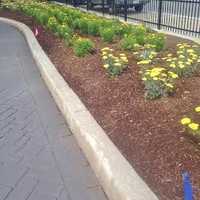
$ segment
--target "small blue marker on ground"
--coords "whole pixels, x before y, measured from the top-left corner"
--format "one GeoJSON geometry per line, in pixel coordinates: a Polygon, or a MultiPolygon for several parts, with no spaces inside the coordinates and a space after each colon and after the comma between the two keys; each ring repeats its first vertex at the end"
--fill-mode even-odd
{"type": "Polygon", "coordinates": [[[183,172],[185,173],[182,173],[183,182],[184,196],[184,200],[193,200],[193,196],[192,185],[190,179],[189,173],[187,172],[183,172]]]}

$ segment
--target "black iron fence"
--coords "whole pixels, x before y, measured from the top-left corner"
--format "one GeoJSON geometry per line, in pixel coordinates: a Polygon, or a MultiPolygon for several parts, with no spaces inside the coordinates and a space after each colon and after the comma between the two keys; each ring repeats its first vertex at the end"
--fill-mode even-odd
{"type": "Polygon", "coordinates": [[[80,7],[84,8],[88,10],[92,10],[106,14],[112,15],[115,17],[123,19],[126,21],[138,22],[146,24],[146,25],[154,28],[167,30],[179,33],[180,34],[188,35],[200,38],[200,0],[58,0],[59,2],[70,4],[76,7],[80,7]]]}

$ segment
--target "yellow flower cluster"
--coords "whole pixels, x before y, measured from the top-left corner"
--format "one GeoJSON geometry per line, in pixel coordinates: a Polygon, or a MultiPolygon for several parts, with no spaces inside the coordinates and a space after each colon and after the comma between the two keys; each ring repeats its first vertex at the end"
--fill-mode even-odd
{"type": "Polygon", "coordinates": [[[148,65],[152,63],[153,59],[157,56],[157,52],[155,52],[154,47],[155,49],[155,45],[147,44],[140,50],[142,51],[132,53],[137,56],[138,56],[138,57],[140,61],[136,63],[139,65],[148,65]]]}
{"type": "Polygon", "coordinates": [[[172,82],[174,82],[171,80],[178,78],[178,75],[173,72],[169,71],[168,72],[165,68],[159,67],[153,67],[155,68],[145,70],[145,74],[144,72],[142,80],[147,81],[147,80],[154,81],[159,81],[166,86],[172,88],[174,88],[174,86],[172,82]]]}
{"type": "Polygon", "coordinates": [[[102,49],[101,49],[103,64],[104,62],[103,66],[108,72],[111,76],[115,76],[118,75],[126,68],[128,64],[128,60],[125,54],[123,53],[119,54],[119,56],[115,56],[113,53],[113,49],[109,48],[110,47],[106,47],[102,49]]]}
{"type": "Polygon", "coordinates": [[[190,118],[186,117],[181,119],[181,124],[188,127],[192,132],[194,131],[198,131],[199,129],[199,124],[194,122],[192,122],[192,120],[190,118]]]}
{"type": "Polygon", "coordinates": [[[178,75],[173,72],[169,71],[162,67],[155,67],[151,69],[147,69],[141,72],[142,74],[142,79],[144,82],[146,90],[146,97],[150,99],[154,99],[162,96],[166,96],[173,92],[174,88],[174,79],[178,78],[178,75]]]}
{"type": "Polygon", "coordinates": [[[198,68],[200,68],[200,53],[198,49],[198,46],[194,45],[186,44],[188,43],[185,43],[181,44],[177,44],[177,54],[174,58],[172,54],[168,54],[167,57],[165,57],[162,59],[167,61],[169,68],[171,68],[171,70],[177,73],[180,77],[183,76],[189,76],[196,71],[197,71],[198,68]]]}
{"type": "MultiPolygon", "coordinates": [[[[193,135],[199,134],[200,136],[200,124],[192,121],[192,119],[188,117],[185,117],[181,119],[180,123],[184,126],[186,126],[193,135]]],[[[198,106],[193,110],[197,113],[200,114],[200,106],[198,106]]]]}

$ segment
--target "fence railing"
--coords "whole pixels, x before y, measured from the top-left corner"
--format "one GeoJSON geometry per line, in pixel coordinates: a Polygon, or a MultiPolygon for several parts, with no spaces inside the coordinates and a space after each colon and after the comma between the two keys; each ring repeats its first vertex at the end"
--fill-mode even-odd
{"type": "Polygon", "coordinates": [[[162,29],[175,32],[182,34],[196,37],[200,37],[200,0],[56,0],[63,3],[70,4],[76,7],[80,7],[84,8],[88,10],[92,10],[106,14],[106,13],[114,16],[117,18],[121,18],[127,21],[143,23],[148,26],[159,29],[162,29]]]}

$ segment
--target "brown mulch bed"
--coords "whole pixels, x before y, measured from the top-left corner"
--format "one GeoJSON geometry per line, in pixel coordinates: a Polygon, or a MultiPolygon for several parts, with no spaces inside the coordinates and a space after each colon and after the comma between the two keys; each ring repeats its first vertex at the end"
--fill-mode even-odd
{"type": "MultiPolygon", "coordinates": [[[[122,75],[115,79],[110,79],[103,69],[100,54],[100,48],[107,46],[112,46],[103,43],[97,38],[90,37],[96,44],[97,53],[83,58],[77,58],[73,53],[72,49],[66,47],[63,41],[55,36],[50,32],[37,24],[33,19],[16,12],[12,12],[5,10],[0,12],[0,16],[15,19],[24,23],[33,29],[37,25],[39,28],[39,34],[38,39],[41,45],[64,78],[82,100],[95,118],[101,126],[131,164],[158,196],[160,200],[183,200],[183,194],[181,173],[186,170],[191,174],[194,191],[196,200],[200,198],[200,149],[184,136],[182,128],[179,122],[183,115],[189,113],[193,107],[200,104],[200,77],[196,76],[192,78],[184,79],[178,82],[177,90],[174,96],[153,101],[148,101],[144,99],[144,88],[139,73],[139,69],[131,54],[128,55],[130,61],[128,69],[122,75]]],[[[182,40],[175,37],[167,36],[167,48],[173,50],[176,44],[182,40]]],[[[113,44],[114,48],[117,48],[117,44],[113,44]]]]}

